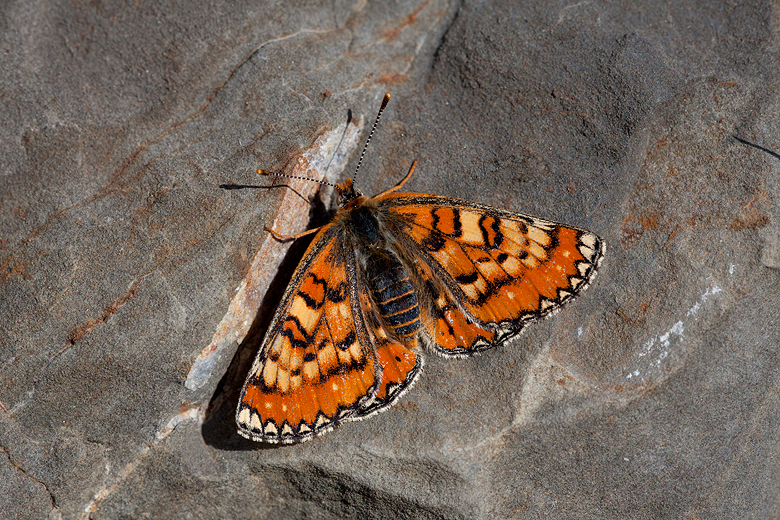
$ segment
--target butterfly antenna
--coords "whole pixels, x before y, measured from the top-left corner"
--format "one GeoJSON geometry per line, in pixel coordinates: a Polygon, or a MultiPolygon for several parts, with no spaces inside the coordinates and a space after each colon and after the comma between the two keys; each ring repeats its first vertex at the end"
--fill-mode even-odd
{"type": "Polygon", "coordinates": [[[357,175],[361,165],[369,143],[374,133],[379,122],[381,116],[389,101],[390,97],[390,93],[386,93],[383,98],[382,102],[375,121],[366,141],[363,149],[353,177],[355,181],[357,179],[357,175]]]}
{"type": "Polygon", "coordinates": [[[330,186],[335,188],[336,185],[327,181],[323,180],[319,180],[306,177],[289,175],[284,173],[272,172],[265,170],[261,169],[257,169],[256,172],[261,175],[281,177],[293,179],[302,180],[313,182],[330,186]]]}

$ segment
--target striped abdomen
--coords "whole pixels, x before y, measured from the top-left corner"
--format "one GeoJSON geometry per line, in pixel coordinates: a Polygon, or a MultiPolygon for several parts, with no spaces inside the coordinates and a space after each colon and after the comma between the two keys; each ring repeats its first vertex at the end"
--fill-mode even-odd
{"type": "Polygon", "coordinates": [[[368,259],[366,276],[373,298],[384,323],[388,329],[394,332],[397,337],[404,338],[414,336],[420,328],[420,315],[418,302],[413,285],[404,267],[396,258],[379,253],[368,259]]]}

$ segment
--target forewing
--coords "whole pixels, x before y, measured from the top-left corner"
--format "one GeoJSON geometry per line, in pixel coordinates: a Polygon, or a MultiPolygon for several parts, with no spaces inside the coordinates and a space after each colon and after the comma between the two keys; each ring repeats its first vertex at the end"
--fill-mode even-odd
{"type": "Polygon", "coordinates": [[[528,321],[549,315],[589,285],[604,254],[604,242],[592,232],[475,203],[430,195],[406,194],[389,194],[375,199],[383,222],[399,245],[399,249],[411,251],[411,261],[416,262],[423,277],[441,281],[434,294],[432,323],[427,330],[443,353],[461,354],[486,348],[518,333],[528,321]]]}
{"type": "Polygon", "coordinates": [[[364,403],[372,400],[379,386],[379,369],[368,330],[363,319],[356,277],[356,264],[354,252],[343,239],[341,228],[331,223],[318,233],[295,272],[265,338],[242,391],[236,416],[239,432],[246,437],[258,441],[290,443],[308,439],[355,415],[364,403]]]}

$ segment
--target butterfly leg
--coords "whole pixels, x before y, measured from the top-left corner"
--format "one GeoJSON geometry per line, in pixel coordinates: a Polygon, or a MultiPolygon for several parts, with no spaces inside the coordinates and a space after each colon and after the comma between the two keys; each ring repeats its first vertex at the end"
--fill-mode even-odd
{"type": "Polygon", "coordinates": [[[268,232],[272,234],[277,240],[283,241],[296,240],[303,237],[317,232],[321,228],[315,228],[299,233],[290,235],[286,234],[281,234],[272,229],[265,225],[264,229],[268,232]]]}
{"type": "Polygon", "coordinates": [[[376,196],[377,197],[393,192],[399,189],[410,179],[412,174],[415,169],[417,161],[413,161],[409,171],[405,177],[395,186],[381,193],[376,196]]]}

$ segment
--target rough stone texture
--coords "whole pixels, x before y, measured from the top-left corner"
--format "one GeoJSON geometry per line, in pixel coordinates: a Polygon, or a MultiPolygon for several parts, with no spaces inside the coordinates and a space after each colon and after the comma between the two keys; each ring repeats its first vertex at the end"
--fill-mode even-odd
{"type": "MultiPolygon", "coordinates": [[[[0,516],[6,518],[727,518],[778,518],[779,510],[780,187],[777,5],[770,2],[449,2],[444,1],[338,2],[160,3],[5,2],[1,8],[2,42],[0,96],[0,516]],[[238,438],[232,420],[237,393],[257,345],[250,340],[217,359],[205,384],[192,390],[185,385],[190,369],[211,340],[276,213],[283,190],[224,190],[220,183],[263,185],[253,169],[281,170],[352,113],[370,122],[386,89],[394,93],[359,180],[364,192],[374,193],[397,182],[414,158],[420,161],[411,189],[481,201],[595,230],[608,241],[608,255],[596,283],[570,307],[503,347],[471,359],[448,360],[428,354],[422,378],[390,411],[298,446],[263,446],[238,438]]],[[[300,251],[297,246],[275,277],[250,336],[261,335],[300,251]]]]}

